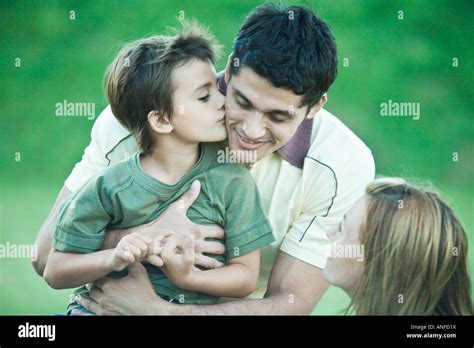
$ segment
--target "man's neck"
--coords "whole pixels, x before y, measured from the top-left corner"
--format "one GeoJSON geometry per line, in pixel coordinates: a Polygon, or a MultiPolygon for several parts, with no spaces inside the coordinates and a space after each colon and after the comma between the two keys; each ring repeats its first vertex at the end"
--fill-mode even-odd
{"type": "Polygon", "coordinates": [[[178,181],[192,168],[199,158],[199,143],[186,143],[179,140],[172,136],[167,136],[159,138],[151,152],[141,156],[141,164],[144,171],[151,176],[163,183],[170,185],[174,184],[178,181]]]}

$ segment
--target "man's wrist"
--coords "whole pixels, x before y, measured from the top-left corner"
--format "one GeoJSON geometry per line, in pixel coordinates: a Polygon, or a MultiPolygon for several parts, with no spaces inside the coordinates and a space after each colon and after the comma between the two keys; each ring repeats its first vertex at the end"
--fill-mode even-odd
{"type": "Polygon", "coordinates": [[[150,309],[148,313],[145,314],[149,315],[176,315],[180,314],[180,310],[179,310],[182,305],[179,305],[168,302],[160,298],[159,295],[155,295],[157,296],[157,300],[152,302],[151,306],[147,307],[150,309]]]}

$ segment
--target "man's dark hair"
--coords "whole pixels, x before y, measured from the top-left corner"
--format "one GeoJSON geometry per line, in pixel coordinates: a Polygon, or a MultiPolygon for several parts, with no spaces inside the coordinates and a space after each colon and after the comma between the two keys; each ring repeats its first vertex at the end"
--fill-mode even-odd
{"type": "Polygon", "coordinates": [[[276,87],[291,89],[295,94],[303,96],[300,107],[305,105],[309,108],[315,105],[327,91],[336,78],[337,72],[337,53],[335,40],[327,24],[320,19],[308,8],[297,6],[285,7],[281,5],[265,4],[254,9],[246,19],[234,42],[232,61],[230,67],[230,75],[239,74],[239,69],[246,67],[251,68],[254,72],[267,79],[276,87]]]}

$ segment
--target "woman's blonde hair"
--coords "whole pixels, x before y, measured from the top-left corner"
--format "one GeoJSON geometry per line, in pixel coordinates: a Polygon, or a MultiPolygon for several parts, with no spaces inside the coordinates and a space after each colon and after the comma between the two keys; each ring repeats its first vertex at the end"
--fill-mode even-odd
{"type": "Polygon", "coordinates": [[[356,286],[352,299],[352,306],[357,313],[368,315],[471,315],[473,310],[470,292],[471,285],[467,263],[468,242],[465,230],[455,212],[435,191],[410,185],[401,179],[391,179],[385,178],[376,180],[368,185],[366,192],[368,197],[366,218],[360,229],[360,238],[365,250],[364,259],[364,271],[356,286]]]}

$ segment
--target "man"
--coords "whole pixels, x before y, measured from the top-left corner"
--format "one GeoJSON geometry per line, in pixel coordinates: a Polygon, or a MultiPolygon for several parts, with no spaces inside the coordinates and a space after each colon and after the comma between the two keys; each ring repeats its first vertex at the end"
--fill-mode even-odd
{"type": "MultiPolygon", "coordinates": [[[[366,186],[374,177],[374,163],[370,150],[345,126],[335,117],[322,108],[327,99],[326,93],[336,77],[337,67],[336,44],[328,26],[307,8],[264,5],[255,9],[246,20],[235,39],[233,51],[226,68],[225,79],[220,80],[221,91],[227,95],[225,103],[229,144],[231,151],[250,150],[256,152],[258,162],[250,169],[259,189],[263,204],[277,240],[269,246],[262,249],[260,278],[255,292],[247,300],[231,301],[209,306],[168,304],[154,293],[143,266],[139,264],[132,266],[127,277],[115,280],[100,279],[90,286],[91,299],[78,299],[83,306],[98,314],[309,314],[315,306],[328,286],[322,275],[329,243],[326,232],[340,222],[344,214],[363,193],[366,186]]],[[[106,108],[93,126],[91,143],[69,177],[38,237],[40,257],[34,265],[40,275],[47,260],[55,225],[54,218],[59,205],[71,191],[75,191],[87,180],[106,166],[122,159],[137,150],[134,140],[106,108]]],[[[224,252],[218,243],[205,241],[206,237],[223,238],[222,230],[194,224],[186,218],[186,211],[198,194],[198,190],[191,190],[166,210],[164,214],[151,223],[128,230],[116,231],[104,243],[103,248],[114,247],[121,237],[132,231],[140,231],[155,237],[170,229],[177,235],[194,234],[196,241],[196,264],[207,268],[222,266],[203,254],[224,252]]],[[[172,254],[165,257],[180,257],[172,254]]]]}

